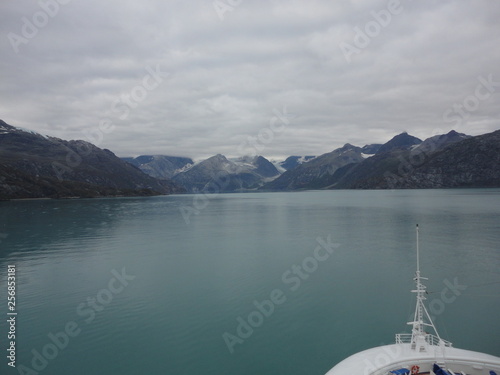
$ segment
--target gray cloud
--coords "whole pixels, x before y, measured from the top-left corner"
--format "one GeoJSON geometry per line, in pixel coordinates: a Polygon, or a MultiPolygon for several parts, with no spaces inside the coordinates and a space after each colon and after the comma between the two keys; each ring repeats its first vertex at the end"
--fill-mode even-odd
{"type": "Polygon", "coordinates": [[[275,134],[262,150],[264,156],[281,157],[293,154],[321,154],[349,142],[361,146],[369,142],[384,142],[404,130],[422,138],[453,129],[474,135],[499,129],[500,112],[498,102],[500,85],[493,87],[493,93],[482,86],[479,99],[474,99],[480,76],[500,83],[500,3],[493,1],[402,1],[381,27],[389,5],[398,1],[342,1],[311,0],[242,1],[220,19],[211,0],[126,2],[114,0],[104,2],[75,0],[69,1],[44,0],[39,2],[1,2],[0,10],[0,118],[11,124],[67,139],[85,139],[85,134],[95,134],[102,120],[114,124],[113,131],[101,134],[99,146],[111,149],[119,155],[158,154],[181,155],[200,158],[219,153],[237,157],[241,143],[266,131],[274,115],[285,107],[292,115],[283,132],[275,134]],[[44,21],[40,4],[52,4],[53,16],[49,15],[45,26],[39,27],[36,35],[20,44],[16,53],[9,38],[14,33],[22,37],[23,17],[41,25],[44,21]],[[363,49],[356,46],[356,28],[370,32],[376,32],[363,49]],[[151,69],[167,73],[153,90],[137,88],[153,85],[151,79],[145,80],[151,69]],[[343,42],[359,50],[347,58],[340,47],[343,42]],[[456,112],[458,104],[463,106],[461,116],[456,112]],[[131,105],[124,104],[128,95],[131,105]],[[377,17],[382,17],[376,29],[377,17]]]}

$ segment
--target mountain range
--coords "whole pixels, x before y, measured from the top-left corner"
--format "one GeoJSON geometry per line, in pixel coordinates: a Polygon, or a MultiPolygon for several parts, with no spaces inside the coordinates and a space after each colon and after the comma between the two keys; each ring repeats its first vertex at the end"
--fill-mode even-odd
{"type": "MultiPolygon", "coordinates": [[[[492,185],[484,185],[482,177],[476,176],[474,170],[476,166],[473,160],[463,160],[463,167],[471,171],[471,178],[469,182],[465,183],[456,179],[452,168],[453,158],[449,160],[442,160],[441,175],[450,177],[449,184],[426,184],[421,180],[409,177],[418,171],[423,171],[432,159],[443,151],[455,145],[454,152],[459,152],[465,140],[477,138],[451,131],[448,134],[430,138],[422,142],[421,140],[405,133],[397,135],[379,149],[375,154],[359,163],[353,163],[340,168],[334,173],[316,181],[318,188],[341,189],[382,189],[405,188],[483,187],[499,184],[500,180],[495,181],[499,166],[488,163],[487,169],[491,171],[492,185]]],[[[491,135],[486,135],[486,139],[492,137],[491,148],[495,148],[495,136],[493,132],[491,135]]],[[[472,154],[483,153],[480,149],[475,150],[469,149],[472,154]]]]}
{"type": "Polygon", "coordinates": [[[399,134],[383,145],[372,155],[365,154],[358,147],[348,144],[328,154],[323,155],[290,171],[285,172],[277,179],[263,186],[264,190],[279,191],[306,189],[377,189],[426,188],[491,187],[500,187],[500,131],[474,137],[451,131],[449,133],[432,137],[423,141],[406,133],[399,134]]]}
{"type": "Polygon", "coordinates": [[[453,131],[422,140],[405,132],[397,135],[384,144],[370,144],[360,147],[348,143],[330,152],[317,156],[291,156],[282,161],[270,161],[262,156],[246,156],[232,159],[220,154],[198,162],[186,157],[161,155],[145,155],[120,159],[109,150],[99,148],[85,141],[66,141],[9,125],[0,120],[0,199],[48,197],[52,198],[166,194],[187,192],[191,193],[204,192],[292,191],[310,189],[386,189],[419,188],[494,187],[500,187],[500,131],[473,137],[453,131]]]}
{"type": "MultiPolygon", "coordinates": [[[[176,166],[175,172],[165,171],[177,183],[190,192],[290,191],[312,189],[374,189],[419,188],[487,187],[500,186],[499,164],[499,131],[475,137],[453,131],[448,133],[431,137],[423,141],[405,132],[397,135],[384,144],[370,144],[360,147],[349,144],[319,156],[290,156],[284,161],[272,163],[263,157],[229,159],[220,154],[195,164],[189,159],[176,166]]],[[[158,170],[160,157],[143,157],[150,162],[140,167],[148,174],[148,169],[158,170]]]]}

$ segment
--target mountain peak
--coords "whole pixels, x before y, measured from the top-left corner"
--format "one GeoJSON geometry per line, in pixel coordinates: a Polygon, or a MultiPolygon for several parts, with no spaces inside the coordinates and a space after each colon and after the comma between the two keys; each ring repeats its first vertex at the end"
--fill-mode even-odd
{"type": "Polygon", "coordinates": [[[427,152],[442,149],[454,143],[459,142],[463,140],[471,137],[471,136],[461,133],[456,132],[455,130],[452,130],[446,134],[436,135],[432,137],[428,138],[423,142],[417,146],[419,150],[422,150],[427,152]]]}
{"type": "Polygon", "coordinates": [[[8,127],[13,128],[13,126],[9,125],[4,121],[0,119],[0,126],[10,128],[8,127]]]}
{"type": "Polygon", "coordinates": [[[416,137],[410,135],[405,131],[395,136],[391,140],[384,144],[380,147],[377,153],[382,153],[391,151],[397,149],[409,149],[413,146],[422,143],[422,140],[416,137]]]}
{"type": "Polygon", "coordinates": [[[350,149],[357,148],[357,147],[349,143],[347,143],[340,149],[350,149]]]}
{"type": "Polygon", "coordinates": [[[211,164],[230,163],[230,162],[224,155],[220,154],[217,154],[199,163],[211,164]]]}

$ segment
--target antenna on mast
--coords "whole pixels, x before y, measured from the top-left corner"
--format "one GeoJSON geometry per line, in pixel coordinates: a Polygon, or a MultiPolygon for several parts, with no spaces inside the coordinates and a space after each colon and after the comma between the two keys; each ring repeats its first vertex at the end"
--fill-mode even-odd
{"type": "Polygon", "coordinates": [[[420,272],[419,255],[419,226],[420,225],[416,224],[416,241],[417,259],[417,274],[421,273],[420,272]]]}

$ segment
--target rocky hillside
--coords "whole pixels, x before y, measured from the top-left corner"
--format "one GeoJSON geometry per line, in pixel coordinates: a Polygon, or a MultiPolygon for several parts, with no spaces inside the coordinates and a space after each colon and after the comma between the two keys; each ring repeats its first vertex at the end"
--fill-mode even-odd
{"type": "Polygon", "coordinates": [[[170,181],[160,181],[143,173],[137,168],[121,160],[108,150],[99,148],[85,141],[67,141],[52,137],[43,136],[37,133],[11,126],[0,120],[0,199],[51,197],[52,198],[71,197],[91,197],[115,195],[148,195],[181,192],[182,188],[170,181]]]}

